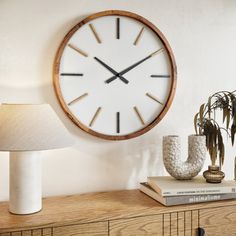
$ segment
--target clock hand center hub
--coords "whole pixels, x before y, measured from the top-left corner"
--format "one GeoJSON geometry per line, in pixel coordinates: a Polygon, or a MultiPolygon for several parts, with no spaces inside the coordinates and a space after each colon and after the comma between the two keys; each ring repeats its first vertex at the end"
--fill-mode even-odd
{"type": "Polygon", "coordinates": [[[119,73],[109,66],[103,61],[100,59],[96,57],[94,57],[95,60],[104,67],[112,73],[114,77],[115,76],[117,78],[118,78],[123,82],[127,84],[130,82],[119,73]]]}

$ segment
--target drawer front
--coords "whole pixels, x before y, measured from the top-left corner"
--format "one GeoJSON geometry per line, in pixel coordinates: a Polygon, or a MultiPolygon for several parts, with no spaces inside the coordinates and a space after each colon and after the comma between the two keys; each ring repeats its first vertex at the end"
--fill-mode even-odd
{"type": "Polygon", "coordinates": [[[13,232],[5,233],[0,233],[0,236],[52,236],[53,230],[52,228],[46,228],[42,229],[38,229],[22,231],[13,232]]]}
{"type": "Polygon", "coordinates": [[[74,236],[78,235],[79,236],[108,236],[108,222],[100,222],[98,223],[93,223],[77,225],[73,225],[67,226],[57,227],[53,228],[53,236],[74,236]]]}
{"type": "Polygon", "coordinates": [[[157,236],[162,235],[162,217],[163,216],[159,215],[158,216],[154,216],[140,217],[128,219],[110,221],[110,226],[109,224],[110,232],[110,236],[131,236],[139,235],[137,236],[159,235],[157,236]]]}
{"type": "Polygon", "coordinates": [[[49,229],[39,229],[31,230],[23,231],[21,236],[51,236],[52,234],[52,228],[47,228],[49,229]]]}
{"type": "Polygon", "coordinates": [[[110,236],[155,236],[197,236],[198,220],[198,211],[185,211],[187,212],[182,212],[166,214],[153,216],[140,217],[128,219],[110,221],[110,236]]]}
{"type": "Polygon", "coordinates": [[[228,206],[226,207],[221,207],[217,208],[200,210],[200,223],[201,227],[205,230],[205,235],[210,236],[220,236],[224,235],[231,236],[235,236],[236,234],[236,206],[228,206]]]}
{"type": "Polygon", "coordinates": [[[56,227],[52,228],[38,229],[22,231],[13,232],[5,233],[0,233],[0,236],[78,236],[108,236],[108,222],[100,222],[98,223],[93,223],[77,225],[73,225],[56,227]]]}
{"type": "Polygon", "coordinates": [[[198,215],[199,215],[197,210],[193,210],[195,211],[186,211],[174,213],[166,214],[164,214],[164,228],[163,226],[164,231],[162,236],[196,236],[198,235],[197,231],[199,223],[198,220],[198,215]]]}

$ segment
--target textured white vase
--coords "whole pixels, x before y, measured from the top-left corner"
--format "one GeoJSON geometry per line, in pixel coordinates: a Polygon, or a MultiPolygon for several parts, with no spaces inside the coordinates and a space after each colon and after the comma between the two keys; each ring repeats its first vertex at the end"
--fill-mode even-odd
{"type": "Polygon", "coordinates": [[[30,151],[26,152],[10,152],[10,193],[9,212],[16,214],[29,214],[37,212],[42,209],[41,170],[41,161],[40,152],[36,151],[30,151]]]}
{"type": "Polygon", "coordinates": [[[198,135],[190,135],[188,138],[188,157],[186,161],[182,161],[181,156],[181,151],[180,136],[163,136],[163,159],[165,167],[168,173],[175,178],[181,180],[185,180],[190,179],[196,176],[201,170],[203,166],[205,160],[206,154],[206,137],[198,135]]]}

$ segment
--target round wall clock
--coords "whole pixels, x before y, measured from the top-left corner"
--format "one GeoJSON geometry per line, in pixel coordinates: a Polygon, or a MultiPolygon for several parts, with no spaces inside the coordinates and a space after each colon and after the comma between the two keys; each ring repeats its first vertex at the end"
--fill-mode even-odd
{"type": "Polygon", "coordinates": [[[176,84],[176,66],[173,54],[169,45],[163,34],[154,25],[144,18],[131,12],[115,10],[111,10],[93,14],[77,24],[70,30],[63,40],[58,50],[54,64],[54,85],[57,96],[63,109],[73,122],[80,128],[88,133],[101,138],[113,140],[122,140],[136,137],[148,131],[152,128],[163,118],[170,106],[175,92],[176,84]]]}

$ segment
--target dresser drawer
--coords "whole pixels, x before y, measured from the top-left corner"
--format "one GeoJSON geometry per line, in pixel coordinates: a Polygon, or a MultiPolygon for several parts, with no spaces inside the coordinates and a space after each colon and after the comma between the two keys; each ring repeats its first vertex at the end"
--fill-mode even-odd
{"type": "Polygon", "coordinates": [[[159,236],[197,236],[198,220],[198,211],[187,211],[183,212],[177,212],[157,215],[153,216],[139,217],[128,219],[119,220],[115,220],[110,222],[110,236],[154,236],[152,235],[159,236]]]}
{"type": "Polygon", "coordinates": [[[226,206],[228,207],[223,207],[207,209],[200,210],[200,223],[201,227],[205,229],[205,235],[210,236],[220,236],[224,235],[231,236],[235,236],[236,234],[236,206],[226,206]]]}
{"type": "Polygon", "coordinates": [[[64,226],[58,227],[53,228],[53,236],[77,236],[75,235],[82,236],[108,236],[108,223],[106,222],[100,222],[98,223],[93,223],[77,225],[64,226]]]}
{"type": "Polygon", "coordinates": [[[110,222],[110,236],[136,236],[134,235],[141,236],[158,235],[162,236],[162,215],[158,215],[156,216],[139,217],[135,218],[120,220],[115,220],[110,222]]]}

